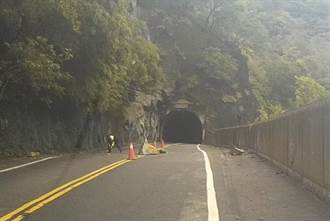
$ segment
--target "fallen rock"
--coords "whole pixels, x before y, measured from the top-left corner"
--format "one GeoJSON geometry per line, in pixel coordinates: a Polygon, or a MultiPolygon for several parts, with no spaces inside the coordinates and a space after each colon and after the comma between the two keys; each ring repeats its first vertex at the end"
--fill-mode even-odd
{"type": "Polygon", "coordinates": [[[143,146],[142,151],[143,155],[152,155],[163,154],[167,153],[167,151],[161,148],[158,148],[148,143],[145,143],[143,146]]]}
{"type": "Polygon", "coordinates": [[[29,152],[28,155],[28,157],[35,157],[33,158],[40,156],[40,152],[29,152]]]}
{"type": "Polygon", "coordinates": [[[236,147],[232,149],[231,148],[230,154],[233,156],[238,156],[243,154],[246,152],[242,149],[240,149],[236,147]]]}

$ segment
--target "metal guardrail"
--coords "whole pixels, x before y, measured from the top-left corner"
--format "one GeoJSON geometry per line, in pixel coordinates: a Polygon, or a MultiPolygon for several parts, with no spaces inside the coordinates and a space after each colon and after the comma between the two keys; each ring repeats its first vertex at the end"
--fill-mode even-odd
{"type": "Polygon", "coordinates": [[[303,180],[309,186],[320,195],[330,200],[330,99],[324,99],[297,110],[286,113],[279,117],[270,121],[257,123],[238,127],[219,129],[213,132],[206,132],[206,143],[214,146],[231,145],[247,148],[268,159],[288,172],[303,180]]]}

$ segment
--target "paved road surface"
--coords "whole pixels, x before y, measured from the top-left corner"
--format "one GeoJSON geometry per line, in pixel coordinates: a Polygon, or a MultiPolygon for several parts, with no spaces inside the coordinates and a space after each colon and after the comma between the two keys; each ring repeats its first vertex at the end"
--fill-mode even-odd
{"type": "MultiPolygon", "coordinates": [[[[93,220],[106,221],[175,221],[208,221],[208,212],[205,163],[202,153],[196,149],[196,145],[175,145],[168,149],[169,153],[164,155],[148,156],[138,160],[127,163],[100,176],[80,186],[41,208],[23,219],[34,221],[42,220],[57,221],[65,220],[72,221],[89,221],[93,220]]],[[[214,176],[214,183],[221,221],[257,221],[261,220],[270,221],[330,221],[330,207],[304,188],[301,184],[281,173],[266,162],[252,154],[248,154],[241,156],[230,156],[225,149],[202,146],[209,156],[214,176]]],[[[124,159],[126,155],[115,154],[110,157],[101,153],[72,156],[68,156],[0,174],[0,217],[45,193],[61,185],[114,162],[124,159]]]]}

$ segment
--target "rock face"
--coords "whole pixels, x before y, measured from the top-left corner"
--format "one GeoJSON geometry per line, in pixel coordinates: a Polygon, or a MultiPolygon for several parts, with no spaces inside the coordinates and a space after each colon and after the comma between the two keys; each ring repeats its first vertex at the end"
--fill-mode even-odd
{"type": "Polygon", "coordinates": [[[8,126],[0,129],[0,149],[2,153],[11,152],[11,155],[24,155],[32,151],[46,153],[71,151],[79,149],[100,148],[105,146],[103,139],[104,134],[108,127],[111,118],[105,114],[99,114],[87,115],[83,113],[76,107],[68,107],[68,105],[66,110],[51,109],[43,108],[31,110],[25,110],[20,108],[6,107],[6,110],[2,110],[1,118],[8,120],[8,126]]]}
{"type": "MultiPolygon", "coordinates": [[[[225,54],[231,57],[237,65],[235,82],[237,82],[236,94],[240,98],[233,102],[232,96],[225,96],[219,104],[213,104],[216,108],[216,113],[209,114],[202,111],[197,108],[192,108],[193,111],[200,115],[205,115],[207,119],[210,119],[209,125],[216,128],[243,124],[255,119],[256,101],[250,89],[248,68],[246,59],[239,48],[233,43],[220,36],[210,32],[197,20],[193,18],[188,14],[174,8],[173,5],[177,5],[176,1],[172,0],[156,1],[152,4],[146,0],[141,0],[136,3],[135,15],[146,22],[147,29],[149,30],[150,38],[160,49],[162,57],[164,71],[168,81],[166,86],[169,103],[173,103],[179,99],[184,98],[188,100],[192,96],[182,88],[186,87],[185,82],[197,69],[196,65],[199,61],[197,55],[201,55],[206,48],[215,48],[219,49],[225,54]]],[[[206,4],[201,1],[195,0],[196,4],[206,4]]],[[[228,92],[228,89],[223,88],[224,94],[228,92]]],[[[215,93],[214,96],[220,96],[215,93]]],[[[170,109],[172,107],[165,107],[170,109]]]]}
{"type": "Polygon", "coordinates": [[[141,146],[145,138],[147,138],[152,141],[157,139],[160,124],[158,103],[160,102],[160,95],[150,95],[138,94],[136,101],[126,108],[120,113],[113,115],[102,113],[87,114],[80,111],[78,107],[68,106],[61,110],[56,108],[52,109],[44,109],[24,111],[23,109],[13,109],[11,106],[1,110],[0,121],[4,122],[0,129],[0,154],[11,156],[18,156],[25,155],[32,151],[44,153],[63,152],[85,149],[105,149],[106,145],[104,139],[106,133],[111,132],[119,138],[120,144],[127,148],[129,142],[133,142],[137,146],[141,146]]]}
{"type": "Polygon", "coordinates": [[[157,141],[159,137],[160,125],[160,117],[159,102],[161,101],[161,97],[158,95],[152,95],[138,94],[136,101],[129,106],[125,109],[124,120],[124,125],[121,134],[123,141],[134,141],[139,148],[143,144],[145,139],[147,139],[151,142],[157,141]]]}

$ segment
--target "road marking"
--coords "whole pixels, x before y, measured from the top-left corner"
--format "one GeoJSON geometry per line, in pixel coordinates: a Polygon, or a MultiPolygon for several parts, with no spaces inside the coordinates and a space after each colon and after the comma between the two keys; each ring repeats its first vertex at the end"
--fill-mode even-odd
{"type": "Polygon", "coordinates": [[[75,189],[83,184],[92,180],[126,163],[131,161],[125,159],[99,169],[95,171],[76,179],[69,182],[31,201],[26,203],[20,207],[13,211],[0,218],[0,221],[7,221],[11,220],[18,221],[24,219],[25,215],[28,215],[38,210],[47,204],[53,201],[67,193],[75,189]],[[18,216],[14,219],[11,219],[16,216],[18,216]]]}
{"type": "Polygon", "coordinates": [[[197,145],[197,149],[201,152],[203,153],[205,164],[206,173],[207,177],[207,194],[208,214],[208,221],[219,221],[219,212],[217,204],[215,188],[214,187],[213,173],[211,168],[209,159],[207,153],[200,148],[200,145],[197,145]]]}
{"type": "Polygon", "coordinates": [[[88,178],[72,185],[65,189],[53,195],[49,198],[39,203],[26,211],[27,214],[30,214],[38,210],[47,204],[53,201],[63,195],[77,188],[83,184],[88,182],[98,177],[99,176],[104,174],[124,164],[125,164],[130,161],[127,160],[115,165],[88,178]]]}
{"type": "Polygon", "coordinates": [[[42,162],[53,159],[58,158],[58,156],[53,156],[55,157],[49,157],[39,160],[24,164],[9,168],[0,170],[0,173],[2,173],[17,169],[28,166],[42,162]]]}
{"type": "Polygon", "coordinates": [[[20,221],[24,219],[24,216],[23,215],[19,215],[19,216],[12,220],[13,221],[20,221]]]}

